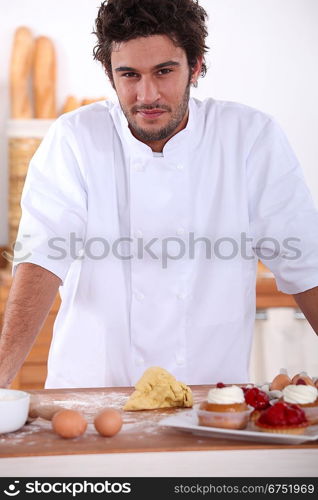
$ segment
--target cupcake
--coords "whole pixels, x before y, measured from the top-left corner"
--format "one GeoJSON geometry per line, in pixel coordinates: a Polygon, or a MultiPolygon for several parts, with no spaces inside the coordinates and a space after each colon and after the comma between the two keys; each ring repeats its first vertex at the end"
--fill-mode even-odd
{"type": "Polygon", "coordinates": [[[317,424],[318,422],[318,390],[315,386],[302,384],[298,382],[296,385],[290,385],[284,388],[282,392],[282,400],[287,403],[297,404],[302,408],[310,425],[317,424]]]}
{"type": "Polygon", "coordinates": [[[279,401],[263,411],[260,416],[254,423],[255,427],[262,432],[291,434],[302,434],[309,425],[304,412],[300,406],[294,404],[290,404],[282,401],[279,401]]]}
{"type": "Polygon", "coordinates": [[[270,399],[268,395],[263,391],[256,387],[255,387],[244,390],[245,402],[250,406],[254,408],[250,416],[250,420],[254,421],[259,418],[261,412],[270,406],[270,399]]]}
{"type": "Polygon", "coordinates": [[[246,404],[243,390],[239,387],[235,385],[227,386],[219,382],[216,387],[210,389],[207,396],[207,399],[199,405],[198,414],[199,425],[232,429],[244,429],[248,422],[250,413],[253,409],[246,404]]]}

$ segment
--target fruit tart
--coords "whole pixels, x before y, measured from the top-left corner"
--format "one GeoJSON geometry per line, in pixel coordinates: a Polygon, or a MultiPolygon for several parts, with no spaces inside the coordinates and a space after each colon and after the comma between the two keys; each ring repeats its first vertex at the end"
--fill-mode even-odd
{"type": "Polygon", "coordinates": [[[253,421],[257,420],[262,412],[270,406],[270,400],[268,395],[263,391],[256,387],[252,387],[254,388],[249,388],[244,390],[245,402],[250,406],[254,408],[249,418],[253,421]]]}
{"type": "Polygon", "coordinates": [[[302,434],[309,425],[304,412],[298,405],[286,403],[287,402],[279,401],[273,405],[264,410],[254,424],[257,429],[263,432],[275,433],[294,434],[302,434]]]}

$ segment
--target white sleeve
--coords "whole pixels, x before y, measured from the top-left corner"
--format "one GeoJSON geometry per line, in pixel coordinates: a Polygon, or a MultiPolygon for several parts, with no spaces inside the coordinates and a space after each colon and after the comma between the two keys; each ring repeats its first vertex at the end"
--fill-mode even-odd
{"type": "Polygon", "coordinates": [[[250,225],[254,251],[260,259],[274,274],[278,289],[289,294],[299,293],[314,287],[318,285],[318,213],[304,178],[302,170],[292,150],[284,133],[274,120],[269,119],[252,147],[247,160],[247,171],[249,202],[250,225]]]}
{"type": "Polygon", "coordinates": [[[21,197],[21,205],[22,213],[15,245],[12,271],[13,275],[18,265],[23,262],[34,263],[52,272],[64,281],[70,266],[76,257],[75,251],[84,246],[87,216],[87,195],[84,177],[75,139],[69,125],[60,118],[53,123],[30,162],[21,197]],[[77,237],[75,248],[72,242],[77,237]]]}

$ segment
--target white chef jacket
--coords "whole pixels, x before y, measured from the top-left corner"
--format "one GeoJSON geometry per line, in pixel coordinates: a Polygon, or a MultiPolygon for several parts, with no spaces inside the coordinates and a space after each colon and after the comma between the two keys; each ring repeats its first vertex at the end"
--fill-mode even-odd
{"type": "Polygon", "coordinates": [[[274,272],[279,290],[291,294],[300,292],[318,285],[317,213],[296,158],[280,128],[272,117],[244,105],[211,99],[202,101],[190,98],[187,126],[167,142],[160,156],[134,137],[118,103],[98,102],[63,115],[54,122],[30,163],[21,201],[22,215],[17,239],[22,243],[23,251],[16,249],[13,274],[19,262],[30,262],[46,268],[61,278],[61,306],[56,318],[49,356],[46,388],[69,387],[132,386],[149,366],[162,366],[186,384],[242,383],[247,381],[255,311],[255,288],[258,250],[265,264],[274,272]],[[131,238],[126,249],[107,253],[107,245],[117,244],[119,238],[131,238]],[[243,234],[248,240],[248,259],[235,249],[243,234]],[[154,239],[149,251],[139,251],[138,243],[154,239]],[[195,253],[186,251],[191,233],[196,240],[195,253]],[[285,243],[289,237],[297,238],[298,256],[295,260],[295,243],[285,243]],[[77,238],[76,248],[68,251],[71,235],[77,238]],[[169,242],[168,254],[181,257],[168,260],[163,241],[169,242]],[[212,254],[207,251],[206,240],[212,242],[212,254]]]}

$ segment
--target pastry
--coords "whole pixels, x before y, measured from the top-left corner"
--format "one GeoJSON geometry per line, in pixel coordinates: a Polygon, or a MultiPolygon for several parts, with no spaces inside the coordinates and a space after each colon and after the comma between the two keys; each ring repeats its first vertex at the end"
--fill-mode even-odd
{"type": "Polygon", "coordinates": [[[161,408],[176,407],[193,407],[193,402],[192,391],[188,386],[183,383],[176,380],[174,376],[164,369],[159,367],[149,367],[144,373],[135,386],[135,390],[130,397],[124,406],[124,410],[145,410],[161,408]]]}
{"type": "Polygon", "coordinates": [[[244,391],[245,402],[254,409],[250,415],[250,419],[254,421],[260,416],[261,412],[270,406],[270,401],[269,397],[265,392],[255,387],[248,389],[244,391]]]}
{"type": "Polygon", "coordinates": [[[297,384],[290,385],[284,388],[282,392],[282,398],[284,402],[289,403],[296,404],[300,406],[303,410],[310,425],[317,424],[318,422],[318,389],[311,385],[307,385],[299,384],[299,379],[297,384]]]}
{"type": "Polygon", "coordinates": [[[11,118],[16,119],[29,119],[33,117],[32,105],[29,86],[31,77],[34,52],[34,41],[32,33],[27,27],[21,26],[15,30],[13,43],[10,64],[10,88],[11,118]]]}
{"type": "Polygon", "coordinates": [[[302,434],[309,425],[304,412],[298,405],[286,403],[287,402],[279,401],[265,410],[264,410],[254,424],[257,429],[263,432],[293,434],[302,434]]]}
{"type": "Polygon", "coordinates": [[[53,119],[57,117],[56,106],[56,57],[54,44],[50,38],[44,36],[40,36],[35,41],[34,65],[33,76],[33,88],[34,98],[35,118],[46,119],[53,119]]]}
{"type": "Polygon", "coordinates": [[[207,399],[199,405],[198,414],[199,425],[234,429],[241,429],[245,428],[248,422],[250,413],[254,409],[246,404],[243,390],[238,386],[234,385],[230,386],[226,386],[222,383],[218,383],[216,387],[210,389],[207,396],[207,399]]]}

